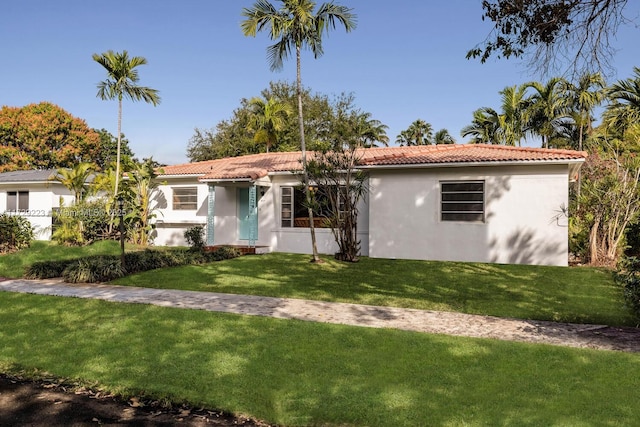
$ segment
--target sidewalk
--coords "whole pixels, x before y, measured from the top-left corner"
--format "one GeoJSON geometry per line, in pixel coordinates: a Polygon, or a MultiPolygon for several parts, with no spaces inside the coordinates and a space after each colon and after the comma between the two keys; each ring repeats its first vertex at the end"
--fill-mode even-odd
{"type": "Polygon", "coordinates": [[[158,306],[232,313],[239,314],[380,328],[391,328],[419,332],[548,344],[575,347],[640,352],[640,329],[630,328],[613,328],[601,325],[589,325],[500,318],[488,316],[388,307],[294,299],[189,291],[151,289],[103,284],[70,284],[55,280],[11,280],[0,281],[0,291],[97,299],[115,302],[150,304],[158,306]]]}

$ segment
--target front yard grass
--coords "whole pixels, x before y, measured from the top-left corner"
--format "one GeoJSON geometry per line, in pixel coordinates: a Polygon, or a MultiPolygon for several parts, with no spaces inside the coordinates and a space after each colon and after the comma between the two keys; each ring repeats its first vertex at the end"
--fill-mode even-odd
{"type": "Polygon", "coordinates": [[[635,425],[640,418],[636,373],[640,370],[640,355],[634,354],[424,334],[402,331],[363,328],[139,305],[0,292],[0,371],[64,377],[126,395],[139,395],[218,408],[289,426],[304,425],[353,425],[382,426],[455,425],[477,426],[492,425],[635,425]]]}
{"type": "Polygon", "coordinates": [[[506,317],[567,322],[635,326],[637,322],[624,305],[621,288],[613,282],[611,271],[584,267],[560,267],[375,259],[363,257],[357,264],[342,263],[325,256],[325,264],[310,264],[308,255],[273,253],[259,256],[248,256],[201,266],[187,266],[146,272],[115,280],[114,284],[167,289],[176,289],[308,299],[470,313],[506,317]]]}

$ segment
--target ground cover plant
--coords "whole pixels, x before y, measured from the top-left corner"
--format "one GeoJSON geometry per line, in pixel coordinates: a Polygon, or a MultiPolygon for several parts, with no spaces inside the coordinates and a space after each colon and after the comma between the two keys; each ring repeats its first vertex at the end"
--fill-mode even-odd
{"type": "Polygon", "coordinates": [[[55,277],[62,277],[65,282],[72,283],[86,283],[107,282],[130,274],[162,268],[174,267],[184,265],[203,264],[233,258],[241,255],[236,249],[228,247],[221,247],[213,251],[207,251],[189,250],[181,248],[147,249],[124,253],[124,263],[121,255],[95,255],[76,259],[36,262],[25,268],[25,277],[31,279],[43,279],[55,277]]]}
{"type": "Polygon", "coordinates": [[[418,425],[633,425],[640,416],[636,376],[628,374],[640,370],[640,355],[635,354],[434,335],[392,330],[363,328],[139,305],[0,292],[0,371],[56,376],[76,380],[113,392],[138,395],[217,408],[285,425],[418,425]]]}
{"type": "Polygon", "coordinates": [[[625,306],[621,288],[614,283],[611,272],[605,269],[469,263],[373,259],[364,257],[356,264],[341,263],[327,256],[322,264],[310,264],[308,255],[272,253],[267,255],[243,257],[228,261],[201,266],[188,266],[143,273],[116,280],[115,284],[157,288],[173,288],[203,291],[310,299],[447,311],[541,320],[635,326],[637,322],[625,306]]]}

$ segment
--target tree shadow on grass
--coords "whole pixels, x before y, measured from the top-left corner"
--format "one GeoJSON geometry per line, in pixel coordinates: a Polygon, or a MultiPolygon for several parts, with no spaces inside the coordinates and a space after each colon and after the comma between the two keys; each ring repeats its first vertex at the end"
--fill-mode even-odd
{"type": "Polygon", "coordinates": [[[113,391],[219,408],[287,425],[338,424],[361,425],[444,425],[461,424],[484,425],[550,425],[562,420],[572,424],[605,424],[613,418],[628,426],[640,417],[637,405],[631,403],[636,392],[635,380],[628,373],[638,369],[638,358],[631,355],[413,333],[145,306],[26,295],[0,294],[0,321],[8,326],[1,334],[0,361],[32,367],[63,377],[95,381],[113,391]]]}

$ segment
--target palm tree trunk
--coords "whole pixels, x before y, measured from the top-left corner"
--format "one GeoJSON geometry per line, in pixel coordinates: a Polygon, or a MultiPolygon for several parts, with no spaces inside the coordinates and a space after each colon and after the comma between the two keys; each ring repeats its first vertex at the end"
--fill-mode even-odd
{"type": "Polygon", "coordinates": [[[303,183],[305,187],[305,195],[308,208],[308,212],[312,245],[312,262],[319,262],[320,260],[318,253],[316,239],[313,212],[311,205],[311,198],[307,168],[306,147],[305,140],[303,114],[302,99],[301,68],[301,55],[300,46],[296,46],[297,64],[297,87],[298,109],[298,116],[301,147],[302,155],[303,177],[303,183]]]}
{"type": "MultiPolygon", "coordinates": [[[[122,96],[120,95],[118,99],[118,126],[117,133],[118,131],[117,140],[116,167],[116,171],[114,189],[114,204],[118,197],[119,179],[120,172],[121,152],[121,133],[122,111],[122,96]]],[[[113,228],[113,224],[115,216],[115,209],[111,208],[111,219],[109,225],[109,235],[111,235],[113,228]]]]}
{"type": "Polygon", "coordinates": [[[120,172],[121,152],[121,133],[122,111],[122,97],[121,94],[119,98],[118,113],[118,123],[117,148],[116,169],[115,186],[114,193],[114,197],[118,198],[117,197],[118,193],[119,179],[120,172]]]}
{"type": "MultiPolygon", "coordinates": [[[[581,186],[581,171],[579,168],[577,176],[576,197],[576,204],[578,209],[580,208],[581,186]]],[[[579,151],[582,151],[583,141],[583,129],[584,123],[580,123],[579,130],[579,136],[578,147],[579,151]]]]}

